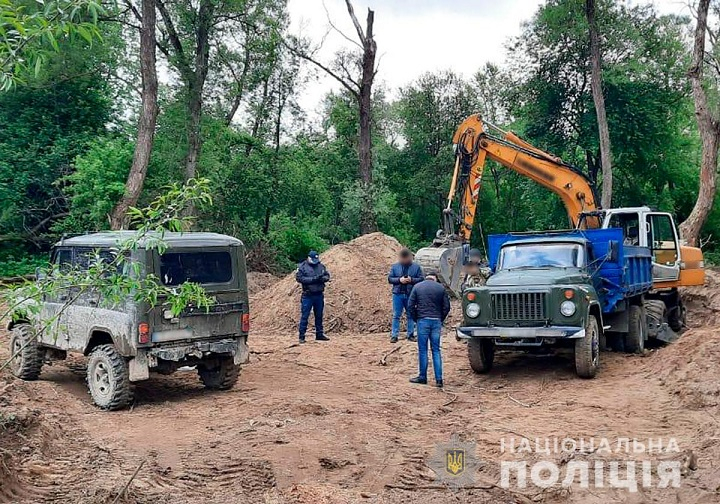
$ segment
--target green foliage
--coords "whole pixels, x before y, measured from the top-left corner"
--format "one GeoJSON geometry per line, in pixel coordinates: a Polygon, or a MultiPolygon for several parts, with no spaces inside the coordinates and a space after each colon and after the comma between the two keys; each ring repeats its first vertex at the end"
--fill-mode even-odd
{"type": "Polygon", "coordinates": [[[65,192],[70,199],[70,215],[62,221],[58,229],[77,232],[101,230],[107,228],[108,217],[114,206],[124,193],[126,179],[132,163],[133,151],[133,144],[122,138],[109,137],[92,141],[87,150],[76,158],[74,163],[75,171],[63,179],[67,187],[65,192]]]}
{"type": "Polygon", "coordinates": [[[97,24],[99,15],[104,12],[100,3],[93,0],[55,0],[24,2],[13,0],[0,0],[0,85],[0,91],[7,91],[19,82],[24,82],[24,73],[33,72],[36,78],[53,52],[60,52],[61,44],[79,38],[90,44],[95,39],[101,38],[97,24]]]}
{"type": "Polygon", "coordinates": [[[47,262],[47,258],[44,256],[26,256],[16,257],[12,255],[8,255],[0,259],[0,278],[4,278],[19,277],[34,274],[37,268],[46,266],[47,262]]]}

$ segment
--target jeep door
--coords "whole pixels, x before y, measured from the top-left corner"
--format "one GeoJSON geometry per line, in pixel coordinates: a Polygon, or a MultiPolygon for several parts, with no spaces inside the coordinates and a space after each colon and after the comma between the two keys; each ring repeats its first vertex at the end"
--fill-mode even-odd
{"type": "MultiPolygon", "coordinates": [[[[39,338],[44,345],[55,347],[63,349],[68,349],[68,332],[67,332],[64,318],[69,307],[65,306],[70,300],[70,288],[62,287],[51,293],[43,295],[43,301],[40,315],[40,319],[44,325],[51,321],[50,325],[37,328],[42,331],[39,338]]],[[[54,269],[60,273],[67,272],[72,266],[72,248],[68,247],[58,247],[52,250],[51,259],[51,263],[54,269]]],[[[54,272],[51,270],[50,275],[54,272]]]]}

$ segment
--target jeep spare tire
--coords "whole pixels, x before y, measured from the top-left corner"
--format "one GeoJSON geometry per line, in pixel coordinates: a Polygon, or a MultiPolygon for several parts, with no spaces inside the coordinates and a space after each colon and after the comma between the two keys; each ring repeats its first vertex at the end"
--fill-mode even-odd
{"type": "Polygon", "coordinates": [[[90,354],[87,370],[87,383],[90,394],[95,404],[99,407],[106,410],[116,410],[121,409],[129,405],[133,398],[133,392],[129,377],[128,365],[126,361],[110,343],[96,347],[90,354]]]}
{"type": "Polygon", "coordinates": [[[240,365],[234,364],[233,357],[222,357],[219,362],[211,363],[199,363],[197,367],[198,373],[201,381],[207,389],[222,390],[226,390],[232,388],[237,381],[240,373],[240,365]]]}
{"type": "Polygon", "coordinates": [[[12,358],[10,362],[10,369],[15,377],[28,381],[35,380],[39,377],[43,363],[43,354],[31,325],[27,323],[18,323],[12,329],[10,341],[10,354],[12,358]]]}

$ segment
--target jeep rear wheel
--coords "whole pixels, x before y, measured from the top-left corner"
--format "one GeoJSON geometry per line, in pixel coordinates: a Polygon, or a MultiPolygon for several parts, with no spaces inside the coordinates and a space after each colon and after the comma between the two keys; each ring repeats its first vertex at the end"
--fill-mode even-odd
{"type": "Polygon", "coordinates": [[[493,339],[477,338],[470,338],[468,341],[468,354],[470,365],[475,373],[484,374],[489,373],[493,365],[495,348],[493,339]]]}
{"type": "Polygon", "coordinates": [[[125,407],[133,400],[133,392],[129,377],[128,362],[119,354],[113,345],[106,344],[96,347],[90,354],[87,370],[87,383],[90,394],[95,404],[102,409],[109,410],[117,410],[125,407]]]}
{"type": "Polygon", "coordinates": [[[240,365],[234,364],[233,357],[223,357],[213,365],[206,363],[202,363],[198,364],[197,368],[200,379],[206,388],[216,390],[226,390],[232,388],[237,381],[240,373],[240,365]]]}
{"type": "Polygon", "coordinates": [[[597,319],[591,315],[588,319],[585,329],[585,337],[576,340],[574,351],[576,372],[579,377],[584,378],[595,378],[599,367],[600,348],[599,339],[600,341],[597,319]]]}
{"type": "Polygon", "coordinates": [[[13,375],[23,380],[31,381],[35,380],[39,377],[43,363],[43,354],[42,349],[39,345],[33,329],[31,325],[27,323],[18,323],[13,327],[10,340],[10,350],[12,359],[10,363],[10,367],[13,375]]]}
{"type": "Polygon", "coordinates": [[[629,309],[628,319],[628,332],[625,337],[625,350],[630,353],[642,354],[644,352],[645,338],[647,327],[645,312],[641,306],[637,305],[631,305],[629,309]]]}

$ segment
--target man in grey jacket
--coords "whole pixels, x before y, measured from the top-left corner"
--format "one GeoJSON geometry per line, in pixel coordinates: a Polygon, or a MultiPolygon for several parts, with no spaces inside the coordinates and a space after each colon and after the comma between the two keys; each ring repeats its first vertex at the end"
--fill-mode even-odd
{"type": "Polygon", "coordinates": [[[419,354],[419,373],[417,377],[410,379],[410,383],[427,384],[428,352],[428,341],[432,350],[433,368],[437,387],[443,387],[442,363],[440,343],[442,324],[450,311],[450,302],[449,297],[443,286],[437,282],[437,274],[429,271],[425,276],[425,280],[414,286],[408,301],[408,311],[416,322],[419,354]]]}

